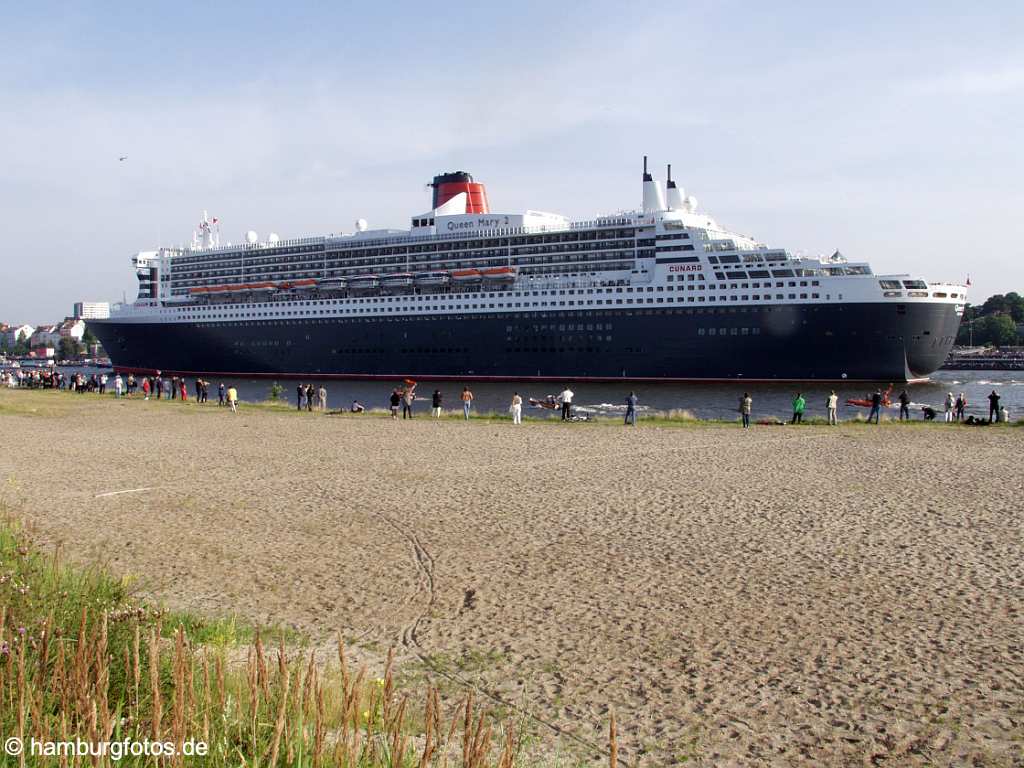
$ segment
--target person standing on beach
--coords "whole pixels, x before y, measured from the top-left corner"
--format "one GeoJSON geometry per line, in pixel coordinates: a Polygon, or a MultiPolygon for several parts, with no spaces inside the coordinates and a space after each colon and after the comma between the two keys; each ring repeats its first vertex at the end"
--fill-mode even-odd
{"type": "Polygon", "coordinates": [[[442,408],[442,394],[439,389],[435,389],[432,395],[432,417],[436,419],[440,419],[442,408]]]}
{"type": "Polygon", "coordinates": [[[403,393],[402,398],[402,416],[403,420],[407,418],[412,419],[413,415],[412,407],[415,399],[414,389],[408,386],[403,393]]]}
{"type": "Polygon", "coordinates": [[[314,407],[315,391],[314,387],[311,382],[306,388],[305,392],[306,402],[306,408],[307,412],[312,412],[314,407]]]}
{"type": "Polygon", "coordinates": [[[179,381],[177,376],[173,376],[171,380],[171,392],[170,399],[176,399],[179,389],[179,381]]]}
{"type": "Polygon", "coordinates": [[[325,387],[321,385],[318,391],[318,407],[321,412],[326,412],[327,408],[327,391],[325,387]]]}
{"type": "Polygon", "coordinates": [[[570,421],[571,405],[574,394],[567,386],[558,396],[558,400],[561,404],[561,421],[570,421]]]}
{"type": "Polygon", "coordinates": [[[875,425],[879,424],[880,418],[880,411],[882,400],[882,396],[880,390],[877,390],[871,397],[871,409],[869,413],[868,422],[870,423],[873,417],[875,425]]]}
{"type": "Polygon", "coordinates": [[[798,393],[792,402],[793,414],[791,424],[795,424],[802,423],[802,417],[807,403],[801,393],[798,393]]]}
{"type": "MultiPolygon", "coordinates": [[[[237,404],[238,396],[236,388],[233,386],[227,390],[227,400],[232,412],[237,413],[237,404]]],[[[223,384],[221,384],[221,388],[223,388],[223,384]]]]}
{"type": "Polygon", "coordinates": [[[392,392],[390,398],[390,408],[392,419],[397,421],[398,417],[398,411],[402,398],[399,388],[395,388],[392,392]]]}
{"type": "Polygon", "coordinates": [[[626,409],[624,421],[624,425],[629,425],[636,426],[636,410],[638,399],[634,391],[631,391],[625,400],[626,404],[626,409]]]}
{"type": "Polygon", "coordinates": [[[1000,396],[994,388],[991,393],[987,397],[990,403],[989,418],[989,423],[992,423],[994,419],[998,420],[1000,396]]]}
{"type": "Polygon", "coordinates": [[[910,420],[909,407],[910,397],[905,389],[901,391],[898,399],[900,404],[899,419],[901,422],[905,419],[909,421],[910,420]]]}
{"type": "Polygon", "coordinates": [[[148,377],[143,377],[142,389],[144,397],[144,400],[149,400],[150,392],[150,381],[148,377]]]}
{"type": "Polygon", "coordinates": [[[752,399],[748,393],[744,393],[741,399],[739,409],[741,413],[743,428],[749,428],[752,409],[752,399]]]}
{"type": "Polygon", "coordinates": [[[958,423],[964,419],[965,410],[967,403],[965,393],[961,392],[956,399],[955,408],[955,419],[958,423]]]}
{"type": "Polygon", "coordinates": [[[182,402],[187,402],[187,386],[186,381],[183,376],[179,381],[179,386],[180,390],[179,392],[180,398],[182,402]]]}
{"type": "Polygon", "coordinates": [[[225,386],[222,381],[218,386],[219,406],[225,406],[225,386]]]}
{"type": "Polygon", "coordinates": [[[465,386],[461,394],[461,399],[463,403],[464,415],[464,420],[469,420],[470,411],[473,399],[473,395],[468,386],[465,386]]]}
{"type": "Polygon", "coordinates": [[[946,423],[951,423],[954,421],[955,405],[955,399],[952,393],[948,392],[945,398],[944,405],[944,412],[945,414],[944,419],[946,423]]]}
{"type": "Polygon", "coordinates": [[[163,384],[163,380],[160,372],[158,371],[155,377],[154,382],[154,391],[156,399],[160,400],[162,396],[163,384]]]}
{"type": "Polygon", "coordinates": [[[202,402],[202,379],[197,377],[194,386],[194,390],[195,400],[198,404],[202,402]]]}
{"type": "Polygon", "coordinates": [[[297,410],[302,411],[304,402],[305,394],[305,386],[300,382],[296,388],[297,398],[297,410]]]}
{"type": "Polygon", "coordinates": [[[511,402],[510,407],[513,423],[515,425],[521,424],[522,399],[518,392],[514,392],[511,402]]]}
{"type": "Polygon", "coordinates": [[[115,398],[120,399],[123,394],[124,387],[122,378],[120,374],[116,374],[114,382],[115,398]]]}
{"type": "Polygon", "coordinates": [[[827,399],[827,407],[828,425],[837,425],[838,396],[833,389],[827,399]]]}

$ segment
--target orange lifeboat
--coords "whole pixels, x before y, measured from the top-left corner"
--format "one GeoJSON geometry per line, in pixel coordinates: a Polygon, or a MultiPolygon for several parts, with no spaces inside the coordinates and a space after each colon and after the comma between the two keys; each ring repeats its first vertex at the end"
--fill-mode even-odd
{"type": "Polygon", "coordinates": [[[483,278],[480,270],[474,269],[467,269],[465,270],[456,270],[451,273],[452,280],[457,283],[463,284],[467,283],[478,282],[483,278]]]}

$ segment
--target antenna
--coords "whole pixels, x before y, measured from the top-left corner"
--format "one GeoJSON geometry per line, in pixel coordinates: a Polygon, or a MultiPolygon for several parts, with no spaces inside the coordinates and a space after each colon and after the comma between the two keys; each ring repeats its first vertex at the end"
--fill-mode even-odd
{"type": "Polygon", "coordinates": [[[671,169],[672,167],[670,163],[667,166],[667,181],[669,186],[672,186],[671,169]]]}

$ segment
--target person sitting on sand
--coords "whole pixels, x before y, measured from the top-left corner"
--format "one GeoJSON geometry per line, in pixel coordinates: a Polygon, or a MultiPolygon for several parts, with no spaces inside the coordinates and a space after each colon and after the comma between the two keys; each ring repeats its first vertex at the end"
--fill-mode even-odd
{"type": "Polygon", "coordinates": [[[936,417],[937,413],[936,409],[930,406],[926,405],[922,407],[922,411],[924,420],[929,421],[933,421],[936,417]]]}
{"type": "Polygon", "coordinates": [[[363,413],[365,409],[363,405],[358,402],[358,400],[354,400],[351,406],[350,411],[352,413],[363,413]]]}

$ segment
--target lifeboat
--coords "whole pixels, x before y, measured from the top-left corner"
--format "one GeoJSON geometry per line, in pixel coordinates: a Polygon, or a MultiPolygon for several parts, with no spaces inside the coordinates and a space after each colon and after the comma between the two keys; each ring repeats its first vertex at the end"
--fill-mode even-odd
{"type": "Polygon", "coordinates": [[[347,287],[348,281],[342,277],[332,277],[319,281],[318,288],[321,290],[343,290],[347,287]]]}
{"type": "Polygon", "coordinates": [[[277,284],[273,282],[260,282],[256,283],[248,284],[248,290],[255,292],[272,292],[277,290],[277,284]]]}
{"type": "Polygon", "coordinates": [[[454,282],[460,284],[467,284],[479,282],[482,278],[482,275],[480,271],[476,269],[468,269],[464,270],[456,270],[451,273],[451,277],[454,282]]]}
{"type": "Polygon", "coordinates": [[[386,291],[397,292],[408,290],[412,288],[414,283],[414,278],[412,274],[408,273],[398,273],[383,277],[381,281],[381,288],[386,291]]]}
{"type": "Polygon", "coordinates": [[[448,285],[451,281],[451,277],[447,271],[432,271],[428,272],[420,273],[415,276],[415,286],[426,288],[433,287],[443,287],[448,285]]]}
{"type": "Polygon", "coordinates": [[[301,279],[292,282],[291,287],[295,290],[311,290],[317,287],[317,280],[313,279],[301,279]]]}
{"type": "Polygon", "coordinates": [[[505,266],[485,269],[481,273],[485,280],[490,283],[509,283],[514,281],[516,277],[516,270],[512,267],[505,266]]]}
{"type": "Polygon", "coordinates": [[[380,277],[377,275],[362,275],[350,279],[348,284],[350,289],[354,291],[363,291],[372,290],[380,287],[380,277]]]}
{"type": "Polygon", "coordinates": [[[194,287],[189,289],[190,295],[196,296],[200,296],[209,293],[212,288],[203,286],[204,287],[194,287]]]}

